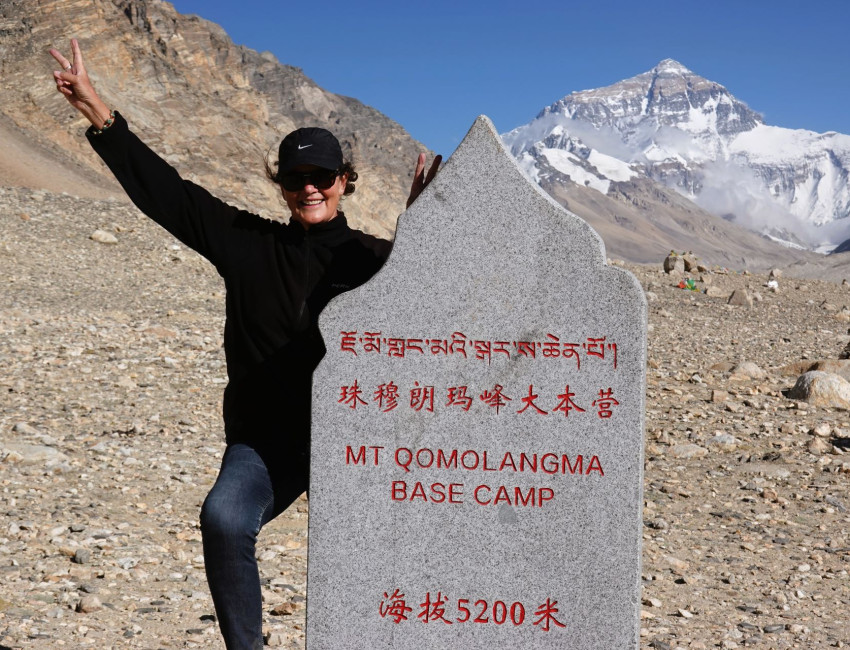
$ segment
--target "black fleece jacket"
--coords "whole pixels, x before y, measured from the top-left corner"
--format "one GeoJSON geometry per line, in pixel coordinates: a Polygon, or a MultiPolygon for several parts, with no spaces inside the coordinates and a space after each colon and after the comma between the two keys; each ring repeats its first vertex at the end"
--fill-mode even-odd
{"type": "Polygon", "coordinates": [[[226,283],[226,317],[224,344],[229,382],[225,391],[223,412],[227,442],[244,442],[305,451],[308,445],[312,373],[325,351],[317,324],[318,315],[334,296],[367,282],[383,264],[391,248],[391,243],[350,228],[341,212],[333,220],[304,229],[299,223],[284,224],[273,222],[224,203],[194,183],[181,179],[178,173],[131,132],[124,118],[117,114],[114,124],[98,135],[90,128],[86,135],[95,151],[100,155],[137,207],[186,245],[210,260],[226,283]]]}

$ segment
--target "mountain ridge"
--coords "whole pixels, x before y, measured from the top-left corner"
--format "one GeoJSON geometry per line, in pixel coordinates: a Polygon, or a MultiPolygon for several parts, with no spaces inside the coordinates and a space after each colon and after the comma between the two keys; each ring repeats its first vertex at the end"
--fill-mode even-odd
{"type": "MultiPolygon", "coordinates": [[[[762,116],[734,97],[724,86],[699,76],[674,59],[665,59],[651,70],[602,88],[574,92],[542,109],[533,121],[503,135],[513,154],[530,170],[541,156],[553,158],[552,149],[559,149],[587,161],[593,152],[615,159],[635,173],[644,175],[682,194],[709,212],[790,244],[801,244],[812,249],[830,249],[850,236],[850,136],[835,133],[819,134],[801,129],[786,129],[765,124],[762,116]],[[556,132],[563,142],[552,147],[546,138],[556,132]]],[[[604,180],[617,181],[597,169],[595,186],[604,193],[609,189],[604,180]]]]}
{"type": "MultiPolygon", "coordinates": [[[[356,227],[390,238],[408,193],[415,156],[425,149],[393,121],[358,100],[326,92],[295,67],[279,62],[273,55],[234,44],[222,28],[197,16],[180,14],[162,0],[57,0],[46,5],[33,0],[9,0],[0,7],[0,85],[7,99],[0,107],[0,132],[13,146],[0,153],[0,170],[6,182],[97,199],[125,196],[81,135],[87,124],[56,92],[49,75],[55,64],[45,51],[50,45],[64,49],[70,35],[79,37],[90,73],[103,99],[123,113],[138,135],[190,180],[194,180],[227,201],[277,220],[287,213],[276,188],[264,178],[262,162],[268,152],[273,156],[282,133],[307,123],[327,127],[337,134],[345,151],[353,156],[361,175],[356,193],[342,206],[356,227]]],[[[599,149],[584,143],[585,132],[570,134],[560,124],[561,132],[543,129],[549,154],[556,151],[571,164],[570,173],[547,161],[543,174],[546,190],[601,232],[610,256],[638,262],[659,261],[671,248],[696,251],[709,263],[750,269],[796,263],[815,269],[820,260],[781,247],[689,203],[688,197],[657,181],[677,171],[658,166],[654,177],[640,178],[635,166],[617,157],[623,141],[613,138],[599,149]],[[580,186],[572,180],[580,172],[580,186]]],[[[651,87],[658,102],[670,95],[684,66],[670,59],[660,64],[651,87]]],[[[549,111],[545,119],[557,122],[559,115],[549,111]]],[[[519,162],[527,168],[542,157],[519,162]]]]}

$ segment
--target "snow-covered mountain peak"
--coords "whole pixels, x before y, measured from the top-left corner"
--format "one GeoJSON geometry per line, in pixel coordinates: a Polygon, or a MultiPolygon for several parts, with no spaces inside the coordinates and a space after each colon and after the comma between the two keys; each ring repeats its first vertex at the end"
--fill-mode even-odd
{"type": "MultiPolygon", "coordinates": [[[[699,76],[674,59],[665,59],[651,70],[604,88],[574,92],[543,110],[538,117],[552,113],[593,124],[596,128],[611,127],[622,133],[632,132],[636,123],[656,128],[671,127],[707,138],[723,137],[728,138],[752,128],[762,122],[761,117],[736,98],[722,85],[699,76]]],[[[714,143],[708,148],[715,153],[719,153],[718,143],[714,143]]]]}
{"type": "Polygon", "coordinates": [[[652,70],[657,76],[664,75],[692,76],[694,73],[686,67],[674,59],[664,59],[652,70]]]}
{"type": "Polygon", "coordinates": [[[607,194],[610,184],[640,173],[673,188],[708,211],[781,238],[808,242],[813,249],[836,244],[850,237],[847,219],[850,215],[850,145],[848,136],[766,126],[761,116],[731,94],[724,86],[698,75],[674,59],[665,59],[648,71],[606,87],[574,92],[542,110],[534,121],[502,136],[531,178],[552,178],[552,170],[581,184],[607,194]]]}

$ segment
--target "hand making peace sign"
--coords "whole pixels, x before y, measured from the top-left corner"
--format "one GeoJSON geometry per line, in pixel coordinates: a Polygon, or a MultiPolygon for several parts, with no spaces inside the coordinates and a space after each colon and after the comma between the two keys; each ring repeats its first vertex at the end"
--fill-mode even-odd
{"type": "Polygon", "coordinates": [[[67,58],[54,48],[48,51],[63,69],[54,71],[53,75],[58,91],[64,95],[70,104],[84,115],[96,129],[101,129],[110,117],[110,110],[98,96],[94,89],[84,65],[80,48],[77,39],[71,39],[71,47],[73,62],[69,62],[67,58]]]}

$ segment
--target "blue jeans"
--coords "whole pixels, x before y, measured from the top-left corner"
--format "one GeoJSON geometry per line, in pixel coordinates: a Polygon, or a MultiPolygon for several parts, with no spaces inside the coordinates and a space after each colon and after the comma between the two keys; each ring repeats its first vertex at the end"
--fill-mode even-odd
{"type": "Polygon", "coordinates": [[[217,480],[204,502],[201,512],[201,526],[206,573],[220,628],[228,650],[262,650],[262,604],[259,574],[255,553],[255,544],[260,528],[286,509],[308,488],[309,458],[306,452],[288,454],[279,450],[267,451],[242,443],[227,445],[217,480]]]}

